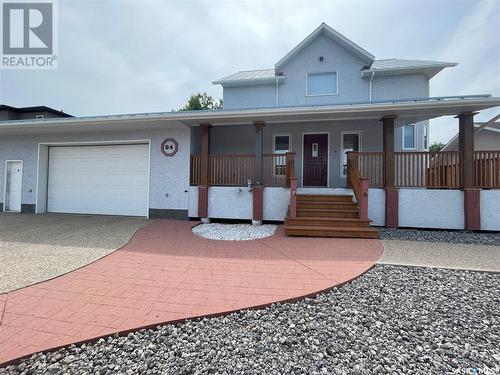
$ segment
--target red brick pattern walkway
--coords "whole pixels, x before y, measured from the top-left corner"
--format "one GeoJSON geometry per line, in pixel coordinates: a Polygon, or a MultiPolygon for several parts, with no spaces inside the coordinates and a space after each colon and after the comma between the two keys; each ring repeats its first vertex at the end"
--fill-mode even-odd
{"type": "Polygon", "coordinates": [[[191,233],[193,222],[157,220],[139,230],[125,247],[96,262],[57,278],[12,292],[0,296],[0,364],[32,353],[139,327],[204,315],[215,314],[297,298],[330,288],[354,278],[369,269],[382,254],[382,244],[377,240],[286,237],[281,226],[272,237],[259,240],[238,242],[206,240],[191,233]]]}

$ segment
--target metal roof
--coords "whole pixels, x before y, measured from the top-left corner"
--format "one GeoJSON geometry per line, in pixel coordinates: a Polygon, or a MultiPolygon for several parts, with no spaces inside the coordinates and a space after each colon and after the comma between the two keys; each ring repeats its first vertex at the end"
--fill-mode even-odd
{"type": "Polygon", "coordinates": [[[209,123],[215,126],[226,125],[242,125],[251,124],[257,121],[263,121],[267,123],[282,123],[289,124],[312,121],[371,120],[379,120],[384,116],[398,116],[397,121],[421,121],[436,117],[454,115],[465,112],[475,112],[481,110],[500,106],[500,98],[489,97],[488,95],[472,96],[409,99],[405,101],[386,101],[330,105],[263,108],[254,109],[210,110],[167,112],[87,117],[61,118],[55,118],[40,120],[21,120],[0,122],[0,134],[37,134],[49,132],[59,134],[63,132],[119,131],[124,130],[162,129],[173,127],[197,126],[202,123],[209,123]]]}
{"type": "Polygon", "coordinates": [[[239,71],[223,77],[213,82],[213,84],[220,84],[225,85],[233,83],[241,83],[256,82],[263,83],[266,81],[274,82],[277,78],[280,79],[284,78],[284,75],[278,76],[275,75],[275,69],[261,69],[259,70],[253,70],[239,71]]]}
{"type": "Polygon", "coordinates": [[[397,74],[402,74],[414,72],[417,73],[417,72],[426,74],[428,78],[431,78],[443,69],[447,67],[453,67],[459,64],[455,62],[427,61],[429,60],[399,59],[392,58],[390,59],[375,60],[369,68],[362,71],[362,76],[364,77],[371,76],[372,72],[376,72],[374,76],[381,75],[377,73],[384,73],[384,75],[397,74]]]}

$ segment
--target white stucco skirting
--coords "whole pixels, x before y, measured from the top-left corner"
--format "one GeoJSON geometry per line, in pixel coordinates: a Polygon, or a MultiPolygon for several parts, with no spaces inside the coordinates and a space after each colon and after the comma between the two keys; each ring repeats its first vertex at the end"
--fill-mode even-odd
{"type": "Polygon", "coordinates": [[[453,229],[464,229],[464,216],[463,191],[457,190],[444,190],[412,189],[399,189],[399,227],[406,227],[434,228],[453,229]]]}
{"type": "Polygon", "coordinates": [[[480,217],[482,230],[487,230],[500,231],[500,190],[481,190],[480,195],[480,201],[481,213],[480,217]]]}
{"type": "Polygon", "coordinates": [[[372,225],[377,226],[385,226],[385,189],[369,189],[368,204],[368,216],[372,221],[372,225]]]}
{"type": "MultiPolygon", "coordinates": [[[[253,208],[253,196],[246,186],[242,187],[226,187],[210,186],[208,194],[208,214],[209,218],[251,220],[253,208]]],[[[284,221],[289,202],[290,193],[289,189],[283,188],[266,187],[264,190],[264,220],[275,221],[284,221]]],[[[194,186],[189,187],[188,212],[189,217],[198,217],[198,188],[194,186]]]]}

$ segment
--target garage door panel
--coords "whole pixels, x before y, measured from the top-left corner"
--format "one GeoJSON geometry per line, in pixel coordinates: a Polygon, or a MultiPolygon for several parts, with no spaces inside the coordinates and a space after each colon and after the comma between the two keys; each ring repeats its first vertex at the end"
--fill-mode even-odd
{"type": "Polygon", "coordinates": [[[106,146],[87,146],[51,147],[49,153],[48,212],[54,212],[125,215],[146,216],[147,212],[149,153],[148,145],[108,145],[106,146]]]}

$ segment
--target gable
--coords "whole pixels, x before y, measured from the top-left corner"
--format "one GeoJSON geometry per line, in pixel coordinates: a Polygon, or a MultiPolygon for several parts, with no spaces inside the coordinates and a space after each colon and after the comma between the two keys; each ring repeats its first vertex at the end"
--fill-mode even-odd
{"type": "Polygon", "coordinates": [[[324,23],[323,23],[299,44],[280,60],[275,66],[276,72],[280,69],[306,48],[320,36],[325,36],[333,42],[337,44],[369,65],[373,64],[375,57],[368,52],[333,29],[324,23]]]}

